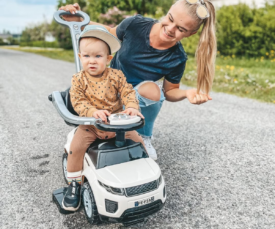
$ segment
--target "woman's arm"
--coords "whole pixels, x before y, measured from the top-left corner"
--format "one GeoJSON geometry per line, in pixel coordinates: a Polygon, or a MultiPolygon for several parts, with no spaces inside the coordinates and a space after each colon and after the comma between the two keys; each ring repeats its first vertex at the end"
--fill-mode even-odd
{"type": "Polygon", "coordinates": [[[173,84],[166,80],[165,79],[163,83],[164,93],[167,101],[173,102],[177,102],[182,100],[186,98],[188,99],[190,103],[195,104],[201,104],[207,102],[208,100],[212,100],[212,98],[208,95],[201,93],[198,94],[196,89],[183,90],[179,88],[180,86],[180,84],[173,84]]]}
{"type": "MultiPolygon", "coordinates": [[[[81,10],[80,5],[79,7],[78,3],[74,3],[76,4],[70,4],[65,6],[61,6],[59,9],[59,10],[63,10],[68,11],[72,14],[71,16],[67,15],[64,15],[62,16],[64,20],[69,21],[80,21],[84,20],[80,17],[74,16],[74,14],[81,10]]],[[[117,37],[116,30],[117,26],[113,28],[109,27],[109,26],[94,22],[90,21],[89,25],[100,25],[105,27],[110,33],[116,37],[117,37]]]]}

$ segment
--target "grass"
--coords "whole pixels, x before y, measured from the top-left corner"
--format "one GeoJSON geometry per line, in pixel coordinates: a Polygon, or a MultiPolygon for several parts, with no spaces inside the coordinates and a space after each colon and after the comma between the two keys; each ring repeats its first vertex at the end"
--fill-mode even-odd
{"type": "MultiPolygon", "coordinates": [[[[245,58],[236,58],[235,56],[231,57],[217,56],[216,69],[216,73],[213,85],[213,90],[218,92],[222,92],[250,98],[265,102],[275,103],[275,68],[274,51],[272,56],[257,58],[253,58],[249,59],[245,58]]],[[[189,58],[186,69],[185,73],[182,79],[182,83],[191,86],[196,86],[196,67],[194,58],[189,58]]]]}
{"type": "MultiPolygon", "coordinates": [[[[266,56],[258,58],[237,58],[234,56],[224,56],[218,55],[216,65],[216,75],[214,80],[213,89],[214,91],[227,93],[250,98],[265,102],[275,103],[275,55],[274,51],[269,52],[266,56]]],[[[63,60],[65,61],[74,62],[74,58],[72,50],[33,48],[9,47],[2,47],[5,48],[34,53],[45,56],[50,58],[63,60]]],[[[192,87],[196,86],[196,66],[194,57],[189,57],[184,75],[183,74],[182,83],[192,87]]]]}

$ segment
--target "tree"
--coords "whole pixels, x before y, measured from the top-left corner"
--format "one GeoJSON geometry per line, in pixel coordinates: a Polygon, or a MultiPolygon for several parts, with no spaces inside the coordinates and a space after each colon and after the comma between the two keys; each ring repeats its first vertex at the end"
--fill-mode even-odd
{"type": "MultiPolygon", "coordinates": [[[[163,10],[168,10],[172,4],[173,4],[174,0],[123,0],[125,1],[117,0],[79,0],[78,3],[83,11],[84,11],[90,15],[92,21],[99,21],[99,18],[101,14],[106,14],[109,9],[113,9],[113,7],[117,7],[119,10],[128,12],[126,13],[130,15],[136,14],[135,13],[144,15],[146,14],[151,15],[155,15],[158,10],[159,12],[159,7],[163,10]]],[[[69,4],[73,4],[76,0],[64,0],[66,1],[59,0],[58,3],[58,8],[63,5],[69,4]]]]}

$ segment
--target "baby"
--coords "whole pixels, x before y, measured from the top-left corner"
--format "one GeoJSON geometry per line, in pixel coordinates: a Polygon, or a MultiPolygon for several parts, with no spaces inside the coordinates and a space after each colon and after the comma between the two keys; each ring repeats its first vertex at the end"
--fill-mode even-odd
{"type": "MultiPolygon", "coordinates": [[[[75,111],[82,117],[91,117],[100,118],[106,122],[109,115],[113,113],[125,113],[129,115],[137,115],[144,118],[139,111],[139,104],[136,98],[135,91],[130,83],[128,84],[122,71],[106,67],[110,62],[112,58],[111,54],[120,49],[120,41],[106,30],[104,27],[96,25],[87,25],[80,35],[79,40],[79,57],[84,69],[72,77],[72,85],[70,91],[71,101],[75,111]],[[123,105],[126,107],[123,112],[123,105]]],[[[103,139],[107,139],[115,137],[115,132],[105,132],[97,129],[93,126],[80,125],[77,129],[73,138],[68,155],[67,168],[67,177],[69,186],[62,203],[64,209],[70,211],[76,211],[80,205],[81,173],[84,155],[88,147],[98,138],[103,139]]],[[[143,145],[143,141],[136,131],[130,131],[125,133],[125,138],[131,139],[136,142],[141,142],[143,145]]]]}

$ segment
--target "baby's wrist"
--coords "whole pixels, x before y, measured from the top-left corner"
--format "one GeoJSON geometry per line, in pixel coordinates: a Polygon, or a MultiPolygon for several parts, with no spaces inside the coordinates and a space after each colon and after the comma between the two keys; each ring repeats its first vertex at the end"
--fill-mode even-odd
{"type": "Polygon", "coordinates": [[[127,107],[126,110],[128,109],[132,109],[139,110],[137,108],[131,107],[127,107]]]}

